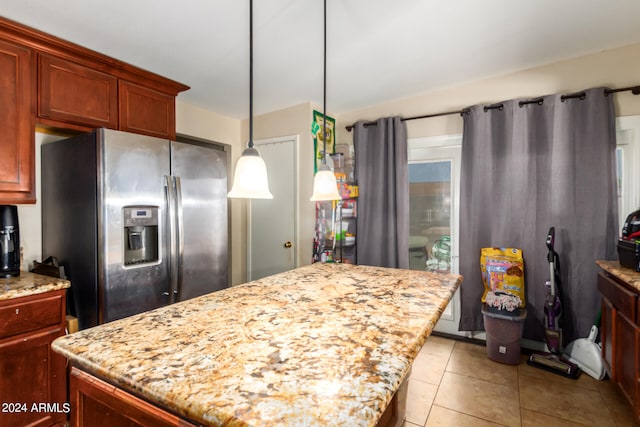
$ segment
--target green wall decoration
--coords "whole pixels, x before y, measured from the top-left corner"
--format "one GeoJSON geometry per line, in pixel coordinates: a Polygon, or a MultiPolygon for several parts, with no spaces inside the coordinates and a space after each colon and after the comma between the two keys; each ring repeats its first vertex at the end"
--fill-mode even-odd
{"type": "MultiPolygon", "coordinates": [[[[314,110],[313,113],[313,119],[311,129],[314,140],[314,153],[315,157],[314,166],[314,173],[316,173],[322,162],[324,142],[322,132],[324,124],[324,116],[321,112],[314,110]]],[[[335,119],[328,116],[326,116],[327,121],[326,125],[327,139],[327,154],[335,154],[335,119]]]]}

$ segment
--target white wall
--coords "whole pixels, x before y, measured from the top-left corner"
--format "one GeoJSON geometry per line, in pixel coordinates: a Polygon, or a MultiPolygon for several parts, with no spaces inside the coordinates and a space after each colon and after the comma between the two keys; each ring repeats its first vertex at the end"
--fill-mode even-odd
{"type": "MultiPolygon", "coordinates": [[[[420,94],[413,97],[390,101],[386,103],[338,115],[337,143],[352,143],[352,134],[345,131],[345,126],[359,120],[374,120],[381,117],[395,115],[406,117],[460,110],[465,107],[478,104],[488,104],[516,98],[536,97],[556,93],[570,93],[591,87],[604,86],[615,88],[632,86],[640,84],[640,43],[628,46],[565,60],[551,64],[472,82],[468,82],[442,89],[420,94]]],[[[406,121],[409,138],[462,133],[462,119],[458,114],[443,117],[406,121]]],[[[614,95],[618,116],[640,114],[640,97],[626,92],[614,95]]],[[[433,66],[447,67],[447,63],[433,66]]]]}

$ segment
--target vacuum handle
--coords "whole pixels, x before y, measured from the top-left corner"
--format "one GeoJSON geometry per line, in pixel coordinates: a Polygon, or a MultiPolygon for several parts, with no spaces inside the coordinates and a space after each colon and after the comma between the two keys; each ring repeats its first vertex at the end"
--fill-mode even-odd
{"type": "Polygon", "coordinates": [[[546,245],[548,249],[548,253],[547,258],[550,263],[554,261],[554,254],[555,232],[555,227],[551,226],[548,232],[548,234],[546,240],[546,245]]]}
{"type": "Polygon", "coordinates": [[[555,239],[555,227],[551,226],[549,230],[547,236],[546,241],[546,245],[548,249],[547,259],[549,266],[549,270],[550,278],[549,276],[550,286],[550,296],[555,297],[557,293],[557,287],[556,278],[557,268],[556,263],[557,259],[557,255],[554,249],[555,239]]]}

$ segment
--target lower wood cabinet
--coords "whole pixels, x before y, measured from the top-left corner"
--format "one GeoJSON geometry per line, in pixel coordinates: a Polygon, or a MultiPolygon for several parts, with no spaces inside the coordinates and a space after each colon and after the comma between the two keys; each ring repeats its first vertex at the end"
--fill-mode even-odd
{"type": "Polygon", "coordinates": [[[632,406],[637,420],[640,420],[640,331],[638,305],[640,292],[619,278],[604,272],[598,274],[598,289],[602,297],[601,337],[602,341],[602,354],[608,374],[612,382],[616,384],[632,406]]]}
{"type": "Polygon", "coordinates": [[[600,332],[601,334],[602,354],[605,365],[605,368],[611,381],[615,382],[617,379],[615,375],[616,371],[616,365],[614,357],[614,348],[617,338],[613,332],[616,330],[616,321],[617,315],[615,307],[612,304],[606,297],[602,297],[602,312],[600,332]]]}
{"type": "Polygon", "coordinates": [[[630,402],[634,402],[636,407],[638,407],[638,381],[640,381],[638,359],[638,350],[640,329],[635,323],[625,316],[619,313],[617,317],[616,334],[617,351],[615,352],[616,380],[620,388],[630,402]],[[618,343],[626,343],[621,345],[618,343]]]}
{"type": "Polygon", "coordinates": [[[25,297],[0,301],[0,406],[0,426],[56,426],[65,424],[70,408],[67,398],[66,381],[66,360],[60,355],[52,351],[50,346],[51,342],[65,333],[65,290],[61,290],[25,297]]]}
{"type": "Polygon", "coordinates": [[[74,367],[70,373],[71,421],[71,427],[177,427],[194,427],[195,425],[114,386],[74,367]]]}

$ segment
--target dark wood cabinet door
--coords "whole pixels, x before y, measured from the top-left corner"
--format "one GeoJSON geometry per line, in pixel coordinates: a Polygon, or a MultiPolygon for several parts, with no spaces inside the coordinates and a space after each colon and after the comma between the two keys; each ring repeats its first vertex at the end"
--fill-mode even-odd
{"type": "Polygon", "coordinates": [[[60,355],[51,350],[50,343],[56,338],[64,334],[63,330],[59,328],[41,331],[30,335],[23,335],[0,341],[0,402],[3,406],[0,411],[0,426],[45,426],[60,425],[66,421],[67,414],[70,410],[70,406],[66,396],[66,360],[60,355]]]}
{"type": "Polygon", "coordinates": [[[10,42],[0,41],[0,120],[2,124],[0,134],[0,204],[25,203],[35,203],[35,144],[33,112],[34,92],[33,54],[30,49],[10,42]]]}
{"type": "Polygon", "coordinates": [[[70,374],[70,392],[72,409],[70,422],[72,427],[190,427],[194,427],[194,425],[147,402],[74,367],[70,374]]]}
{"type": "Polygon", "coordinates": [[[38,63],[38,117],[51,120],[91,127],[105,127],[114,129],[118,128],[117,77],[69,61],[40,53],[38,63]]]}
{"type": "Polygon", "coordinates": [[[615,343],[616,337],[614,333],[616,321],[616,311],[609,300],[603,297],[602,300],[602,309],[601,326],[600,330],[601,334],[602,354],[607,373],[612,382],[616,382],[615,349],[615,343]]]}
{"type": "Polygon", "coordinates": [[[120,124],[119,130],[170,139],[175,139],[175,97],[127,81],[119,80],[119,109],[120,115],[119,120],[120,124]]]}
{"type": "Polygon", "coordinates": [[[638,377],[637,372],[638,368],[637,364],[638,358],[638,338],[640,330],[630,319],[618,312],[617,315],[617,322],[615,330],[616,342],[617,346],[615,354],[616,372],[616,382],[633,407],[637,399],[636,392],[638,377]]]}

